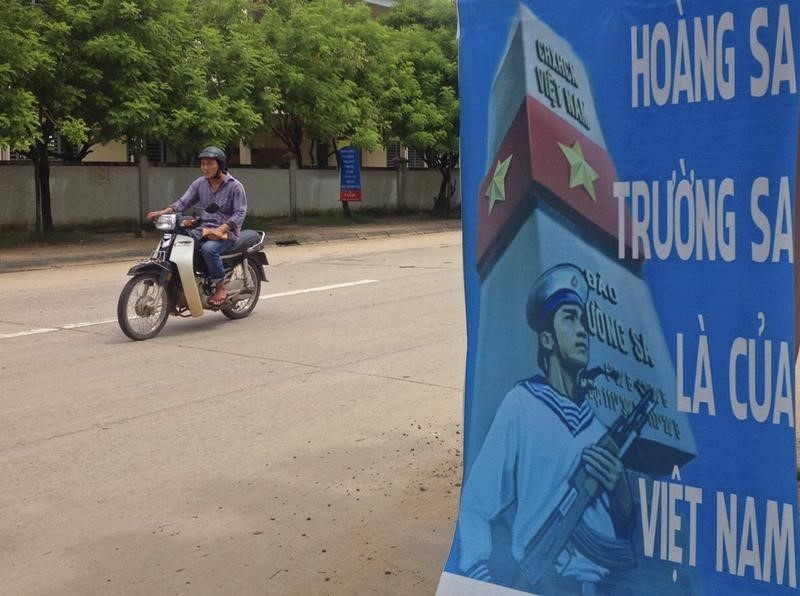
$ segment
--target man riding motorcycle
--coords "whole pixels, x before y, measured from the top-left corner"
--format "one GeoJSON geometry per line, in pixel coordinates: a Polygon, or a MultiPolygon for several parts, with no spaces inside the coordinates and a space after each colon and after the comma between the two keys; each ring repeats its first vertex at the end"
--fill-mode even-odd
{"type": "Polygon", "coordinates": [[[228,296],[224,282],[225,275],[221,255],[233,245],[238,236],[247,212],[247,202],[244,186],[227,171],[225,153],[219,147],[210,146],[203,149],[198,155],[202,176],[193,181],[183,195],[176,201],[164,209],[148,213],[148,219],[157,220],[159,216],[171,212],[182,213],[197,203],[207,212],[201,225],[189,233],[200,243],[200,250],[207,267],[210,278],[215,285],[215,291],[208,301],[213,306],[222,306],[228,296]],[[216,204],[218,209],[207,210],[211,204],[216,204]]]}

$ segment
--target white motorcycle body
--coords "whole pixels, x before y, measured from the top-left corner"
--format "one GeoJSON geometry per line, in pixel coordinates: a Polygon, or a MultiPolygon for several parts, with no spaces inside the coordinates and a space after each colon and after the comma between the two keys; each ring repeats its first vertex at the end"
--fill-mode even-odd
{"type": "Polygon", "coordinates": [[[192,317],[201,317],[204,311],[204,306],[198,284],[195,278],[194,267],[195,241],[191,236],[187,236],[180,235],[175,239],[169,259],[175,265],[181,281],[181,285],[186,305],[192,317]]]}

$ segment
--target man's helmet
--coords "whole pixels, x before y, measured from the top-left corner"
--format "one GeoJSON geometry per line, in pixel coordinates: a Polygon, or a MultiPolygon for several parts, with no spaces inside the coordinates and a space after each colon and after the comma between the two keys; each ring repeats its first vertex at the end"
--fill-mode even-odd
{"type": "Polygon", "coordinates": [[[207,158],[213,159],[217,161],[221,172],[227,172],[226,161],[226,157],[223,150],[214,146],[210,146],[203,149],[198,155],[198,159],[207,158]]]}

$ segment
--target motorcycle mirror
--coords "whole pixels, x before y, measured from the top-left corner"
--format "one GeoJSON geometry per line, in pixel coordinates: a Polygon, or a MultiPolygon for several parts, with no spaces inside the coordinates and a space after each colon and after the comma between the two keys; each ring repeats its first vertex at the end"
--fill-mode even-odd
{"type": "Polygon", "coordinates": [[[216,203],[212,203],[204,209],[207,213],[211,213],[212,214],[218,212],[220,208],[218,204],[216,203]]]}

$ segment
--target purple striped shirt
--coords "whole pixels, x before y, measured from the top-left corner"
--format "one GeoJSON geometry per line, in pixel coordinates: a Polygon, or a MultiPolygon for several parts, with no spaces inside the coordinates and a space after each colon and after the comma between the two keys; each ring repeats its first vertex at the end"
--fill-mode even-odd
{"type": "Polygon", "coordinates": [[[214,203],[219,204],[219,210],[213,214],[205,212],[200,215],[206,221],[202,227],[217,227],[223,224],[229,224],[229,239],[237,238],[246,215],[247,207],[246,193],[243,184],[228,173],[224,175],[223,182],[215,192],[211,184],[205,177],[201,177],[192,182],[184,194],[170,206],[176,213],[182,213],[195,204],[204,209],[214,203]]]}

